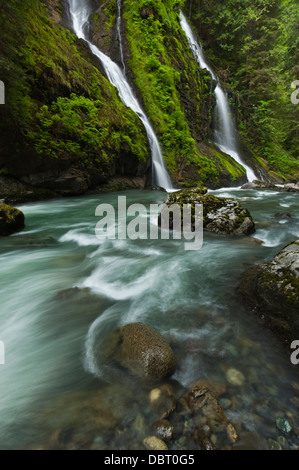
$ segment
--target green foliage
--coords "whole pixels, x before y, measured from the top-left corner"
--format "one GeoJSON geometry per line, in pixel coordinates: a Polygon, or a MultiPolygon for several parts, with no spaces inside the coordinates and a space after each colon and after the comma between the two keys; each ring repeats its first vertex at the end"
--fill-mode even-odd
{"type": "Polygon", "coordinates": [[[299,77],[298,54],[299,49],[298,28],[299,23],[298,4],[295,0],[232,0],[224,3],[218,0],[200,2],[200,8],[192,0],[188,0],[187,7],[192,12],[191,19],[197,28],[206,53],[220,77],[225,83],[228,89],[238,97],[238,109],[239,127],[243,140],[254,154],[267,160],[270,169],[284,176],[296,176],[299,170],[298,147],[299,124],[298,119],[299,107],[292,105],[290,99],[290,84],[299,77]]]}
{"type": "Polygon", "coordinates": [[[68,156],[79,159],[85,163],[97,162],[104,166],[108,164],[112,156],[117,156],[121,151],[124,144],[129,145],[134,154],[140,159],[144,161],[148,149],[137,141],[134,131],[134,127],[129,130],[131,136],[115,130],[109,126],[109,121],[103,119],[103,104],[100,100],[94,101],[84,97],[71,94],[70,98],[59,97],[50,107],[44,105],[36,115],[36,127],[34,131],[29,131],[28,136],[32,141],[35,149],[38,154],[52,158],[68,156]]]}
{"type": "Polygon", "coordinates": [[[144,130],[137,116],[121,102],[115,89],[91,62],[88,48],[77,42],[76,37],[48,18],[46,6],[35,0],[13,0],[9,2],[0,2],[0,20],[1,38],[0,79],[5,82],[7,93],[7,106],[0,108],[5,117],[0,119],[0,131],[6,140],[1,151],[7,153],[7,160],[12,153],[35,151],[39,158],[71,159],[82,164],[108,169],[111,162],[125,154],[136,161],[146,161],[148,157],[148,148],[144,130]]]}

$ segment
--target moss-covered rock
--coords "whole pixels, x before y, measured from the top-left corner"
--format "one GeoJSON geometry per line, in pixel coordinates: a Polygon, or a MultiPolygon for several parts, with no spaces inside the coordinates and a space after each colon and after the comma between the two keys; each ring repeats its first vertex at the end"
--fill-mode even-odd
{"type": "Polygon", "coordinates": [[[262,264],[258,266],[254,266],[244,273],[238,291],[249,307],[257,313],[262,318],[264,323],[279,337],[286,346],[290,347],[291,342],[299,337],[299,239],[285,247],[269,264],[262,264]]]}
{"type": "Polygon", "coordinates": [[[23,213],[19,210],[6,204],[0,204],[0,236],[7,236],[20,231],[25,227],[25,217],[23,213]]]}
{"type": "MultiPolygon", "coordinates": [[[[173,205],[177,205],[181,208],[182,222],[183,224],[183,205],[190,205],[194,214],[195,204],[201,204],[203,207],[203,228],[207,231],[222,235],[232,235],[237,236],[254,234],[255,229],[255,225],[251,216],[247,209],[242,207],[238,201],[228,198],[222,198],[206,193],[208,189],[201,187],[189,190],[185,189],[177,192],[171,193],[165,203],[168,208],[173,205]]],[[[170,211],[170,226],[172,226],[173,218],[170,211]]],[[[159,218],[159,222],[161,225],[162,213],[159,218]]],[[[194,219],[193,222],[193,230],[194,228],[194,219]]]]}

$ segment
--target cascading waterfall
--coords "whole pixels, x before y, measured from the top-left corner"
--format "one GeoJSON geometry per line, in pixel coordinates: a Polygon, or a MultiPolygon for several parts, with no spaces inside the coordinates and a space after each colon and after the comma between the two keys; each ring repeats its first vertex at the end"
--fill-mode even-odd
{"type": "Polygon", "coordinates": [[[123,50],[122,38],[121,31],[121,0],[117,0],[117,10],[118,14],[117,21],[117,33],[119,42],[120,52],[120,56],[123,70],[124,74],[126,73],[126,69],[125,64],[123,50]]]}
{"type": "Polygon", "coordinates": [[[244,167],[246,171],[248,181],[252,181],[258,179],[253,170],[249,166],[244,163],[237,150],[237,132],[231,118],[229,105],[227,96],[221,87],[219,79],[208,65],[206,62],[203,52],[187,20],[181,11],[180,14],[180,20],[181,26],[186,35],[195,58],[202,69],[207,69],[211,76],[217,83],[215,91],[216,101],[217,127],[215,131],[215,143],[221,151],[231,156],[233,159],[244,167]]]}
{"type": "MultiPolygon", "coordinates": [[[[123,72],[118,65],[114,62],[87,39],[85,32],[89,20],[90,12],[90,7],[87,0],[69,0],[70,13],[73,23],[74,30],[78,38],[85,40],[89,46],[93,54],[101,61],[109,81],[118,89],[119,95],[124,104],[136,113],[144,125],[150,145],[152,158],[152,175],[153,183],[166,189],[171,190],[173,185],[165,167],[161,148],[154,131],[147,117],[142,109],[129,84],[123,72]]],[[[118,24],[120,39],[120,14],[121,4],[119,0],[119,20],[118,24]]],[[[122,48],[120,41],[120,48],[122,48]]]]}

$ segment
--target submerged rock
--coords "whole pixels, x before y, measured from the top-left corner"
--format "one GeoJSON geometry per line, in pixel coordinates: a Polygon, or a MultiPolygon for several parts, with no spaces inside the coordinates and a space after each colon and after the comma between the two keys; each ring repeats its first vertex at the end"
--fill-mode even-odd
{"type": "Polygon", "coordinates": [[[161,419],[156,421],[155,421],[152,426],[155,436],[163,440],[164,441],[169,441],[172,439],[174,432],[174,428],[172,424],[167,420],[163,420],[161,419]]]}
{"type": "MultiPolygon", "coordinates": [[[[249,235],[255,232],[255,225],[251,216],[247,209],[242,207],[240,203],[234,199],[217,197],[213,195],[206,194],[207,188],[195,188],[190,190],[183,190],[170,194],[165,203],[168,208],[173,205],[178,205],[181,209],[181,219],[183,224],[183,213],[182,209],[184,205],[190,205],[193,211],[196,204],[203,204],[203,228],[207,231],[222,235],[234,235],[236,236],[249,235]]],[[[170,228],[173,228],[173,216],[170,212],[170,228]]],[[[163,210],[159,217],[159,224],[162,224],[163,210]]],[[[192,219],[192,229],[194,229],[194,216],[192,219]]]]}
{"type": "Polygon", "coordinates": [[[166,341],[158,331],[142,323],[132,323],[126,325],[120,329],[119,334],[120,335],[117,356],[120,362],[134,373],[144,378],[151,380],[159,380],[170,376],[174,373],[176,365],[174,353],[166,341]]]}
{"type": "Polygon", "coordinates": [[[216,449],[216,440],[217,442],[217,448],[226,448],[238,440],[238,436],[234,427],[225,414],[218,401],[208,388],[193,385],[189,389],[181,401],[183,408],[183,415],[189,419],[189,429],[192,430],[194,425],[196,427],[194,435],[194,439],[202,450],[212,450],[216,449]]]}
{"type": "Polygon", "coordinates": [[[278,429],[283,432],[288,434],[289,433],[292,431],[292,427],[288,420],[284,418],[277,418],[276,423],[278,429]]]}
{"type": "Polygon", "coordinates": [[[160,439],[155,436],[150,436],[145,439],[144,439],[143,443],[147,450],[163,451],[168,449],[167,445],[160,439]]]}
{"type": "Polygon", "coordinates": [[[19,210],[15,208],[8,205],[2,203],[0,206],[0,236],[8,236],[14,233],[21,231],[25,226],[25,217],[23,213],[19,210]]]}
{"type": "Polygon", "coordinates": [[[241,386],[243,385],[245,381],[245,379],[244,375],[239,371],[235,369],[231,368],[227,370],[226,375],[227,381],[232,385],[237,386],[241,386]]]}
{"type": "Polygon", "coordinates": [[[289,347],[292,341],[299,337],[299,239],[287,246],[278,254],[274,258],[271,263],[254,266],[243,274],[238,291],[249,307],[259,314],[265,324],[271,328],[283,342],[289,347]]]}

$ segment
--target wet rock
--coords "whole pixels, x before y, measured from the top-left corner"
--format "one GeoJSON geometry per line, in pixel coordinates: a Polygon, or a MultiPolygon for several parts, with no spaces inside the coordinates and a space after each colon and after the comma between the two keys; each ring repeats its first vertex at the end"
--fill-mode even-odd
{"type": "Polygon", "coordinates": [[[239,441],[233,446],[233,450],[263,450],[267,448],[267,442],[264,438],[257,434],[253,432],[246,431],[241,434],[240,437],[239,441]]]}
{"type": "Polygon", "coordinates": [[[204,388],[195,387],[187,391],[180,403],[186,402],[183,408],[183,412],[187,418],[187,428],[184,433],[188,433],[188,429],[192,430],[195,427],[198,432],[196,435],[200,446],[210,445],[209,441],[215,445],[217,442],[217,447],[222,448],[229,446],[238,439],[238,437],[235,429],[221,408],[220,404],[208,389],[204,388]]]}
{"type": "Polygon", "coordinates": [[[204,431],[200,430],[197,429],[194,434],[194,438],[196,442],[199,446],[201,450],[217,450],[217,446],[207,437],[204,431]]]}
{"type": "Polygon", "coordinates": [[[207,389],[217,398],[224,394],[225,394],[227,388],[225,384],[218,382],[211,381],[203,379],[200,379],[190,386],[189,388],[190,392],[195,387],[202,389],[207,389]]]}
{"type": "Polygon", "coordinates": [[[269,439],[268,441],[269,445],[269,449],[272,450],[276,450],[274,451],[281,450],[282,450],[282,447],[279,442],[276,441],[272,439],[269,439]]]}
{"type": "Polygon", "coordinates": [[[295,183],[289,183],[285,185],[284,186],[284,190],[288,192],[299,192],[299,182],[295,183]]]}
{"type": "Polygon", "coordinates": [[[299,240],[288,245],[279,253],[274,258],[271,263],[254,266],[244,273],[242,277],[241,282],[237,290],[249,307],[259,315],[267,326],[271,328],[281,340],[289,348],[293,340],[298,339],[299,335],[299,318],[298,314],[299,308],[299,240]]]}
{"type": "Polygon", "coordinates": [[[100,429],[97,425],[95,421],[91,421],[80,426],[72,426],[66,427],[52,436],[52,442],[51,449],[70,450],[81,450],[88,449],[94,441],[96,434],[100,432],[100,429]]]}
{"type": "Polygon", "coordinates": [[[279,436],[278,440],[279,444],[283,447],[281,448],[288,448],[288,440],[283,436],[279,436]]]}
{"type": "Polygon", "coordinates": [[[280,190],[280,187],[278,187],[274,184],[269,182],[257,180],[252,181],[254,182],[247,182],[240,188],[245,190],[248,189],[258,189],[256,190],[265,189],[271,189],[280,190]]]}
{"type": "Polygon", "coordinates": [[[244,375],[239,371],[235,369],[231,368],[227,370],[226,375],[227,381],[232,385],[237,386],[241,386],[243,385],[245,381],[245,379],[244,375]]]}
{"type": "Polygon", "coordinates": [[[166,192],[167,194],[167,190],[164,188],[160,186],[153,186],[152,185],[151,190],[156,191],[166,192]]]}
{"type": "Polygon", "coordinates": [[[151,380],[159,380],[170,376],[174,373],[176,364],[174,353],[166,341],[158,331],[142,323],[132,323],[126,325],[120,329],[119,333],[120,337],[117,355],[119,361],[126,367],[139,376],[151,380]]]}
{"type": "Polygon", "coordinates": [[[153,432],[155,436],[163,440],[164,441],[169,441],[173,438],[174,430],[174,426],[167,420],[160,419],[160,420],[155,421],[152,426],[153,432]]]}
{"type": "Polygon", "coordinates": [[[172,412],[176,409],[177,401],[173,394],[173,390],[171,386],[167,384],[164,384],[159,387],[151,390],[149,397],[150,401],[150,405],[155,412],[161,419],[165,419],[169,417],[172,412]]]}
{"type": "Polygon", "coordinates": [[[6,204],[0,204],[0,236],[8,236],[14,233],[21,231],[25,226],[25,217],[23,213],[19,210],[6,204]]]}
{"type": "Polygon", "coordinates": [[[238,436],[236,430],[232,424],[230,422],[227,427],[227,432],[228,436],[232,443],[236,443],[238,439],[238,436]]]}
{"type": "Polygon", "coordinates": [[[292,431],[292,427],[290,423],[286,418],[281,418],[281,417],[276,419],[276,425],[279,430],[287,434],[291,432],[292,431]]]}
{"type": "Polygon", "coordinates": [[[143,440],[143,443],[147,450],[160,451],[168,450],[168,448],[166,444],[160,439],[155,436],[149,436],[143,440]]]}
{"type": "Polygon", "coordinates": [[[67,395],[52,403],[39,413],[42,422],[51,422],[56,429],[53,433],[46,448],[78,449],[85,448],[99,436],[110,436],[120,424],[130,420],[134,401],[134,397],[129,389],[121,384],[103,386],[100,390],[90,391],[82,391],[67,395]],[[61,429],[61,423],[65,423],[61,429]]]}
{"type": "MultiPolygon", "coordinates": [[[[165,203],[168,208],[173,205],[179,206],[181,210],[181,219],[183,225],[183,205],[189,205],[194,212],[195,204],[199,204],[203,205],[203,226],[204,230],[221,235],[232,235],[236,236],[249,235],[255,232],[255,225],[248,210],[242,207],[240,203],[233,199],[216,197],[205,193],[206,188],[195,188],[191,190],[186,189],[177,192],[171,193],[165,203]]],[[[167,215],[168,210],[163,209],[159,217],[159,224],[162,225],[163,214],[167,215]]],[[[170,228],[173,228],[173,215],[170,211],[170,228]]],[[[195,229],[195,219],[193,216],[192,223],[192,229],[195,229]]]]}
{"type": "Polygon", "coordinates": [[[275,219],[282,220],[288,220],[292,218],[291,214],[287,213],[277,213],[274,215],[275,219]]]}
{"type": "Polygon", "coordinates": [[[221,404],[222,409],[227,409],[231,407],[232,405],[232,401],[230,399],[226,398],[222,398],[219,400],[220,406],[221,404]]]}

